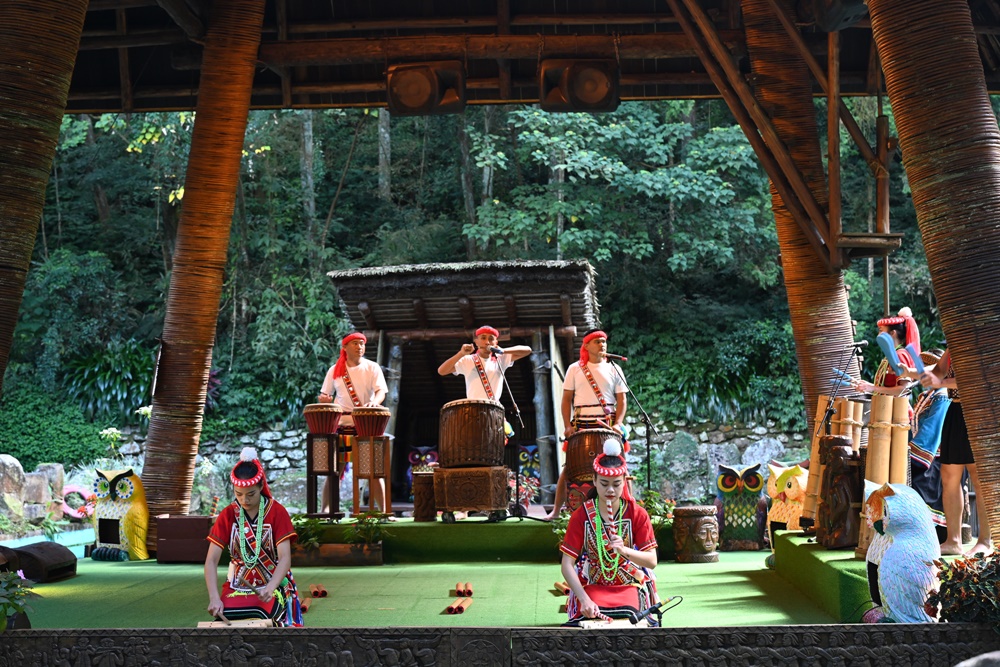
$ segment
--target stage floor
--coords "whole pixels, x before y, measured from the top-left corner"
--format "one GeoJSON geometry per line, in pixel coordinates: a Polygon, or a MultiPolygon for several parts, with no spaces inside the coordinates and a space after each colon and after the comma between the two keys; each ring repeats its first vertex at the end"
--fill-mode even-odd
{"type": "MultiPolygon", "coordinates": [[[[566,619],[559,609],[566,597],[555,595],[553,583],[562,580],[558,564],[522,563],[455,562],[403,564],[365,567],[297,568],[294,573],[301,594],[308,594],[310,584],[323,584],[329,597],[314,599],[305,619],[307,627],[556,627],[566,619]],[[445,607],[453,601],[456,582],[471,582],[475,592],[472,606],[462,615],[445,614],[445,607]]],[[[31,624],[35,629],[82,628],[157,628],[192,627],[207,618],[203,567],[191,564],[158,564],[154,561],[115,563],[80,559],[76,578],[34,586],[40,597],[32,602],[31,624]]],[[[720,553],[720,562],[712,564],[663,563],[656,568],[661,595],[683,597],[679,606],[664,615],[665,627],[696,627],[815,624],[837,621],[763,565],[765,552],[720,553]]]]}

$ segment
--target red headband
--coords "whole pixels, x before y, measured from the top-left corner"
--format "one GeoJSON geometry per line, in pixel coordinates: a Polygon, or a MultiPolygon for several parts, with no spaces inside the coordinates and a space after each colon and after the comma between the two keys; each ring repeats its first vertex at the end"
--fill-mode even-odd
{"type": "Polygon", "coordinates": [[[236,487],[245,488],[261,483],[262,487],[262,495],[270,498],[271,496],[265,475],[263,467],[257,456],[256,450],[251,447],[245,447],[241,452],[240,458],[234,466],[230,475],[231,481],[236,487]],[[249,462],[256,466],[257,472],[251,479],[241,479],[236,477],[236,469],[242,464],[249,462]]]}
{"type": "Polygon", "coordinates": [[[477,337],[483,334],[491,334],[499,339],[499,331],[491,326],[482,326],[475,331],[475,336],[477,337]]]}
{"type": "Polygon", "coordinates": [[[346,346],[351,342],[355,340],[360,340],[367,343],[367,337],[362,332],[354,332],[344,337],[341,342],[341,347],[340,354],[334,368],[334,379],[342,377],[347,374],[346,365],[347,356],[346,353],[346,346]]]}
{"type": "Polygon", "coordinates": [[[597,338],[602,338],[606,340],[608,337],[604,331],[599,330],[595,330],[586,335],[583,340],[583,343],[580,350],[580,363],[582,367],[589,363],[589,353],[586,349],[586,345],[591,341],[597,338]]]}

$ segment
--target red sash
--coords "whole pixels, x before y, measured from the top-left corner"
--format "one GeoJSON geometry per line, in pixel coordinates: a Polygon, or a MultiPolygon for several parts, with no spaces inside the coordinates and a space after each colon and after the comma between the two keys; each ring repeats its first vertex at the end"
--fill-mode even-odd
{"type": "Polygon", "coordinates": [[[488,379],[484,366],[478,353],[474,353],[473,356],[475,365],[488,398],[491,400],[496,400],[491,386],[488,379]]]}
{"type": "Polygon", "coordinates": [[[355,407],[361,407],[362,403],[359,398],[350,377],[349,373],[345,367],[345,372],[343,379],[351,399],[355,407]]]}
{"type": "Polygon", "coordinates": [[[589,368],[589,364],[581,364],[581,367],[603,411],[606,416],[612,416],[614,411],[613,409],[609,407],[589,368]]]}

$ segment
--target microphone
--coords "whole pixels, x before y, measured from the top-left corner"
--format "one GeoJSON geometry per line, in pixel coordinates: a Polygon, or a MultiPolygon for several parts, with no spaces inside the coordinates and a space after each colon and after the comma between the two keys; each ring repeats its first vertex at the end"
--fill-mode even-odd
{"type": "Polygon", "coordinates": [[[869,341],[863,340],[845,346],[845,349],[865,349],[869,345],[869,341]]]}
{"type": "Polygon", "coordinates": [[[664,603],[665,602],[661,601],[653,605],[639,614],[639,615],[635,617],[630,619],[630,620],[633,625],[637,624],[641,621],[647,617],[652,613],[658,612],[664,603]]]}
{"type": "Polygon", "coordinates": [[[502,348],[495,346],[490,346],[489,349],[492,353],[500,355],[504,354],[505,352],[502,348]]]}
{"type": "Polygon", "coordinates": [[[605,353],[605,358],[617,360],[623,362],[627,362],[628,358],[623,356],[609,353],[605,353]]]}

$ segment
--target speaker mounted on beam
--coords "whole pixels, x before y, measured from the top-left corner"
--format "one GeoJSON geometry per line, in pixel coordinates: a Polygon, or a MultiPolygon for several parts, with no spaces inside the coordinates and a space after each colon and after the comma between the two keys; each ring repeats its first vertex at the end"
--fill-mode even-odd
{"type": "Polygon", "coordinates": [[[618,64],[613,60],[552,59],[542,61],[540,65],[539,96],[541,109],[551,112],[612,112],[620,105],[618,64]]]}
{"type": "Polygon", "coordinates": [[[464,68],[461,61],[447,61],[404,63],[390,66],[387,71],[387,103],[390,114],[398,116],[413,116],[461,113],[465,109],[466,100],[464,68]]]}

